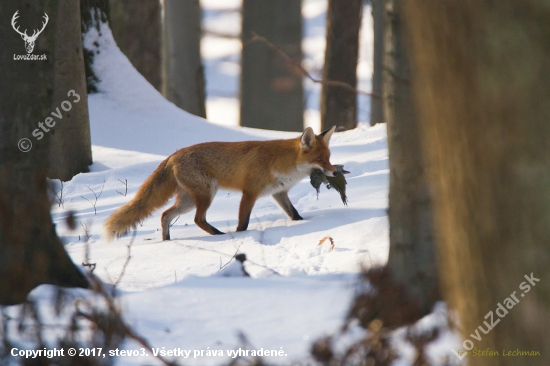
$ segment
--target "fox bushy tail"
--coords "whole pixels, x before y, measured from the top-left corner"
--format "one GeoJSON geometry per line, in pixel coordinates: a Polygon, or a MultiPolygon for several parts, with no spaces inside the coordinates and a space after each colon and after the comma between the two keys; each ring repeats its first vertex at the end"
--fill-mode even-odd
{"type": "Polygon", "coordinates": [[[130,229],[135,228],[136,224],[143,220],[167,202],[176,191],[177,183],[168,159],[165,159],[147,179],[139,189],[133,200],[121,207],[108,218],[105,222],[105,240],[110,241],[116,237],[120,237],[128,233],[130,229]]]}

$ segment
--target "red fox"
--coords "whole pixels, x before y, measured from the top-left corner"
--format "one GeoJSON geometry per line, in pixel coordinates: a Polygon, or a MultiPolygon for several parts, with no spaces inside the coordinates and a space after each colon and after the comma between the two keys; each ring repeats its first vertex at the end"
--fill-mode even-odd
{"type": "Polygon", "coordinates": [[[314,168],[322,169],[326,175],[333,176],[339,173],[330,162],[329,141],[336,127],[329,129],[316,136],[309,126],[299,138],[285,140],[231,142],[207,142],[180,149],[163,161],[141,186],[133,200],[121,207],[105,221],[105,237],[108,241],[124,235],[139,222],[143,220],[163,205],[176,193],[176,203],[162,214],[162,240],[170,240],[170,223],[177,216],[188,212],[196,207],[195,223],[205,231],[211,234],[224,234],[206,221],[206,213],[216,193],[219,188],[242,191],[243,195],[240,204],[237,231],[247,230],[252,209],[258,197],[270,194],[291,220],[303,220],[288,197],[288,190],[305,177],[309,175],[314,168]]]}

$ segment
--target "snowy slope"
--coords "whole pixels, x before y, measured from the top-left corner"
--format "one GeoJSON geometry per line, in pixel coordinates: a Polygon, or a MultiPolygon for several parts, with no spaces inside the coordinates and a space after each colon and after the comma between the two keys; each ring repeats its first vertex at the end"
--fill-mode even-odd
{"type": "MultiPolygon", "coordinates": [[[[63,205],[53,209],[54,221],[70,255],[77,264],[85,261],[85,237],[89,234],[89,261],[97,265],[95,273],[107,283],[117,282],[127,257],[127,245],[132,241],[131,258],[119,286],[128,321],[156,347],[195,349],[236,349],[238,345],[237,331],[243,331],[257,348],[284,349],[286,356],[271,359],[281,365],[306,356],[312,339],[337,331],[346,312],[352,292],[352,280],[362,265],[382,264],[386,261],[388,250],[388,227],[386,215],[388,176],[385,127],[360,125],[356,130],[335,134],[331,140],[332,164],[343,164],[351,173],[347,175],[349,206],[345,208],[336,192],[323,187],[319,198],[306,178],[290,191],[290,198],[305,220],[291,222],[270,197],[261,198],[255,205],[248,232],[235,233],[240,192],[219,191],[208,213],[209,222],[229,234],[211,237],[193,223],[193,212],[180,217],[171,228],[172,241],[163,242],[160,238],[160,215],[169,204],[139,225],[135,238],[125,238],[106,244],[101,238],[103,221],[119,207],[130,200],[147,177],[165,157],[179,148],[200,142],[295,137],[299,134],[218,126],[180,110],[161,96],[137,73],[117,48],[108,30],[103,30],[102,37],[90,33],[87,43],[97,42],[101,51],[96,57],[95,67],[100,78],[99,93],[89,97],[94,160],[91,173],[78,175],[63,185],[63,205]],[[229,262],[236,252],[247,253],[245,267],[252,278],[216,276],[220,268],[229,262]],[[65,226],[65,219],[70,211],[75,211],[78,228],[74,233],[65,226]],[[328,242],[318,247],[318,242],[328,234],[334,239],[335,249],[331,251],[328,242]]],[[[187,364],[218,364],[225,359],[200,357],[187,364]]],[[[145,361],[138,357],[119,358],[118,364],[139,364],[145,361]]],[[[127,349],[140,348],[128,342],[127,349]]]]}
{"type": "MultiPolygon", "coordinates": [[[[266,358],[272,364],[289,365],[293,361],[307,359],[312,341],[322,336],[338,333],[346,314],[360,268],[386,263],[388,253],[388,225],[386,213],[388,189],[388,157],[385,125],[370,127],[361,123],[356,130],[335,134],[331,139],[332,164],[343,164],[351,173],[346,176],[349,205],[344,207],[337,192],[322,187],[319,197],[306,178],[290,191],[289,197],[305,220],[291,222],[270,197],[258,199],[247,232],[235,233],[240,193],[220,190],[208,212],[209,222],[228,234],[211,237],[193,223],[193,211],[178,218],[171,228],[172,241],[161,241],[160,216],[173,200],[138,226],[135,235],[106,244],[101,236],[106,218],[134,197],[138,188],[162,160],[179,148],[205,141],[235,141],[298,137],[298,133],[256,130],[215,124],[182,111],[166,100],[134,69],[116,45],[109,30],[104,28],[101,35],[91,32],[85,41],[90,46],[98,44],[94,67],[101,81],[98,86],[100,93],[89,96],[94,163],[90,173],[80,174],[55,189],[59,199],[52,212],[57,231],[74,263],[90,262],[96,265],[94,273],[107,283],[117,283],[126,322],[147,339],[155,350],[189,352],[187,357],[166,357],[188,365],[215,365],[229,362],[228,352],[242,348],[239,333],[245,334],[250,342],[249,349],[280,351],[280,356],[266,358]],[[224,277],[221,270],[239,264],[232,262],[236,253],[246,253],[244,268],[252,277],[224,277]],[[65,223],[71,212],[75,214],[77,229],[72,232],[65,223]],[[334,251],[328,242],[317,245],[326,235],[334,239],[334,251]],[[225,356],[209,356],[222,350],[225,356]]],[[[205,37],[207,69],[220,68],[226,76],[214,78],[213,88],[234,90],[236,81],[235,52],[241,46],[205,37]]],[[[307,0],[304,4],[306,65],[314,67],[323,48],[325,0],[307,0]]],[[[238,7],[239,0],[203,0],[208,3],[206,16],[218,19],[208,25],[223,30],[240,16],[226,7],[238,7]]],[[[235,99],[209,99],[209,110],[215,109],[217,118],[235,118],[235,99]]],[[[431,347],[436,364],[442,364],[452,345],[458,342],[456,336],[448,332],[439,343],[431,347]]],[[[402,356],[395,365],[410,365],[414,353],[404,341],[404,330],[397,330],[394,341],[402,356]]],[[[161,363],[150,355],[117,357],[116,365],[156,365],[161,363]]],[[[42,308],[52,319],[51,286],[41,286],[31,294],[43,304],[42,308]]],[[[441,307],[422,321],[425,327],[445,323],[446,310],[441,307]]],[[[359,67],[362,88],[371,74],[364,59],[359,67]]],[[[308,101],[308,121],[315,119],[318,106],[308,101]]],[[[128,340],[120,349],[141,350],[137,343],[128,340]]],[[[318,97],[317,86],[305,84],[314,100],[318,97]]],[[[361,116],[368,110],[367,101],[360,100],[361,116]]],[[[74,290],[75,295],[93,297],[88,291],[74,290]]],[[[17,306],[7,310],[15,318],[17,306]]]]}
{"type": "MultiPolygon", "coordinates": [[[[90,173],[76,175],[71,181],[56,185],[52,216],[67,251],[76,264],[94,263],[96,275],[107,284],[117,283],[118,297],[125,321],[160,353],[175,350],[185,355],[165,357],[187,365],[221,365],[232,361],[228,353],[243,348],[242,335],[247,336],[249,350],[268,350],[279,355],[264,358],[271,364],[286,365],[309,361],[312,341],[324,336],[338,334],[349,307],[360,269],[386,263],[388,254],[387,198],[388,194],[388,156],[385,125],[369,127],[363,122],[354,130],[335,134],[331,141],[331,163],[344,165],[351,173],[346,176],[349,205],[344,207],[337,192],[322,187],[318,196],[306,178],[290,191],[289,197],[305,220],[291,222],[270,197],[260,198],[253,209],[249,229],[245,232],[235,233],[240,193],[219,190],[208,213],[209,222],[228,234],[212,237],[193,224],[193,211],[176,219],[171,229],[171,241],[161,241],[160,216],[173,200],[138,226],[135,235],[107,243],[101,237],[104,221],[117,209],[132,199],[143,182],[165,158],[180,148],[205,141],[240,141],[298,137],[299,133],[256,130],[234,126],[238,116],[236,92],[238,84],[240,42],[207,35],[202,43],[207,72],[208,112],[214,123],[186,113],[164,99],[132,66],[116,45],[109,30],[103,27],[101,35],[92,30],[84,42],[97,49],[94,67],[100,80],[99,93],[89,96],[94,163],[90,173]],[[251,277],[225,275],[243,273],[234,258],[237,253],[246,253],[244,268],[251,277]],[[77,230],[70,230],[65,221],[74,212],[77,230]],[[333,251],[328,240],[318,245],[328,235],[335,242],[333,251]]],[[[304,0],[304,66],[315,73],[319,73],[324,47],[326,0],[304,0]]],[[[432,313],[417,323],[416,328],[442,327],[442,337],[427,349],[436,365],[448,364],[451,348],[460,349],[459,336],[445,328],[447,312],[444,304],[439,304],[432,313]]],[[[238,33],[240,0],[201,0],[205,10],[205,26],[213,31],[238,33]]],[[[57,317],[52,298],[56,288],[45,285],[34,290],[30,297],[37,302],[48,344],[68,321],[66,312],[57,317]]],[[[364,17],[358,87],[370,89],[372,32],[369,15],[364,17]]],[[[134,341],[125,341],[118,350],[135,350],[139,355],[116,358],[116,365],[160,365],[159,361],[134,341]]],[[[412,364],[416,353],[406,338],[406,328],[392,332],[392,342],[400,354],[394,365],[403,366],[412,364]]],[[[319,126],[319,85],[305,79],[307,99],[306,126],[319,126]]],[[[69,293],[102,307],[102,301],[88,290],[71,289],[69,293]]],[[[5,308],[12,329],[23,312],[21,305],[5,308]]],[[[356,327],[339,341],[340,350],[365,332],[356,327]]],[[[367,121],[370,100],[359,97],[359,119],[367,121]]],[[[34,346],[24,336],[10,341],[21,349],[34,346]]]]}
{"type": "MultiPolygon", "coordinates": [[[[191,350],[191,357],[179,359],[189,365],[212,365],[227,362],[229,357],[194,356],[194,351],[235,350],[240,347],[238,332],[243,332],[256,349],[283,350],[284,356],[267,358],[271,362],[283,365],[307,358],[312,340],[338,331],[347,312],[356,275],[360,268],[385,263],[388,255],[388,227],[387,218],[388,162],[385,126],[369,127],[363,123],[355,130],[335,134],[331,140],[332,164],[343,164],[351,173],[346,176],[349,205],[344,207],[337,192],[323,188],[318,197],[307,178],[295,186],[288,195],[305,221],[291,222],[270,197],[259,198],[254,208],[247,232],[235,233],[240,193],[220,190],[208,212],[209,222],[228,234],[212,237],[193,224],[193,211],[178,218],[171,228],[172,241],[160,241],[160,216],[173,200],[138,226],[135,237],[107,243],[101,238],[105,218],[134,197],[138,188],[162,160],[179,148],[205,141],[235,141],[255,139],[292,138],[300,134],[222,126],[188,114],[164,99],[131,65],[117,47],[108,29],[103,29],[101,37],[92,31],[85,42],[90,46],[97,42],[95,70],[101,81],[98,86],[100,93],[89,96],[94,163],[90,173],[78,175],[62,186],[62,202],[54,206],[52,214],[57,230],[73,260],[78,264],[88,261],[96,264],[95,274],[108,283],[119,281],[120,296],[126,320],[156,348],[191,350]],[[245,269],[252,277],[223,277],[218,274],[232,259],[237,252],[246,254],[245,269]],[[71,211],[75,213],[77,230],[71,231],[64,222],[71,211]],[[333,238],[335,247],[332,251],[328,241],[318,247],[319,241],[326,236],[333,238]],[[122,269],[127,260],[129,243],[132,256],[121,279],[122,269]]],[[[322,1],[309,0],[304,7],[305,16],[313,20],[305,46],[312,55],[318,51],[326,4],[322,1]]],[[[159,364],[153,357],[118,357],[117,365],[159,364]]],[[[222,100],[209,105],[218,108],[218,116],[231,115],[232,111],[222,100]]],[[[42,286],[32,293],[38,298],[48,298],[48,286],[42,286]]],[[[218,66],[230,70],[235,59],[228,63],[222,60],[218,66]]],[[[123,349],[140,349],[136,343],[126,342],[123,349]]],[[[219,52],[234,55],[235,49],[220,47],[219,52]]],[[[212,58],[223,57],[215,54],[215,46],[211,45],[212,58]]],[[[223,6],[219,0],[210,0],[211,4],[223,6]]]]}
{"type": "MultiPolygon", "coordinates": [[[[171,228],[172,242],[162,242],[159,233],[161,209],[139,227],[134,246],[132,265],[142,266],[137,259],[142,254],[150,264],[152,273],[142,269],[135,274],[135,278],[128,276],[123,285],[133,289],[148,288],[147,283],[171,283],[175,274],[211,275],[218,270],[220,261],[224,263],[238,250],[246,253],[250,261],[255,263],[249,270],[252,275],[261,276],[267,267],[284,275],[295,274],[348,273],[358,271],[361,263],[384,263],[387,255],[387,224],[385,215],[387,182],[387,158],[385,154],[384,129],[361,127],[354,131],[338,134],[333,137],[333,163],[344,164],[352,173],[347,175],[349,204],[346,208],[335,191],[322,188],[319,199],[307,179],[290,190],[290,197],[305,220],[297,222],[290,221],[270,197],[260,198],[255,205],[248,232],[235,233],[240,193],[220,190],[208,212],[209,222],[228,234],[223,236],[210,236],[194,225],[192,212],[179,218],[171,228]],[[328,245],[317,246],[318,241],[329,234],[337,244],[335,250],[330,252],[328,245]]],[[[78,234],[65,231],[62,222],[69,209],[77,212],[77,219],[91,227],[93,247],[91,260],[106,264],[98,266],[107,273],[125,258],[125,249],[119,261],[114,258],[107,259],[117,245],[124,248],[129,239],[107,244],[101,242],[102,223],[114,210],[131,199],[141,184],[164,157],[125,151],[125,158],[131,165],[103,170],[121,163],[122,158],[117,154],[111,162],[108,153],[97,159],[92,170],[102,170],[79,175],[63,186],[64,208],[57,208],[53,213],[61,234],[69,241],[67,248],[74,255],[82,251],[83,243],[78,241],[78,234]],[[97,215],[92,204],[103,187],[103,191],[96,204],[97,215]],[[128,195],[123,197],[125,186],[119,180],[128,182],[128,195]]],[[[94,153],[97,148],[102,153],[105,149],[94,146],[94,153]]],[[[108,150],[113,154],[117,150],[108,150]]]]}

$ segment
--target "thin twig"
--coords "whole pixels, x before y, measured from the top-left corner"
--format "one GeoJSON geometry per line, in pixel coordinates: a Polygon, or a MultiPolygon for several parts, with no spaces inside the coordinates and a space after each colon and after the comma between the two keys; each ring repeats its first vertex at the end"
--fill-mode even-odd
{"type": "MultiPolygon", "coordinates": [[[[228,262],[219,268],[218,273],[219,273],[235,258],[238,253],[238,250],[237,250],[234,255],[230,258],[228,262]]],[[[221,261],[221,258],[220,259],[221,261]]]]}
{"type": "MultiPolygon", "coordinates": [[[[261,223],[260,219],[254,214],[254,217],[258,223],[259,228],[261,232],[259,242],[261,245],[262,259],[263,265],[267,267],[267,264],[265,258],[265,252],[264,248],[266,243],[265,242],[264,244],[265,234],[265,229],[261,223]]],[[[268,243],[266,244],[270,245],[270,243],[268,243]]]]}
{"type": "Polygon", "coordinates": [[[94,214],[96,215],[96,209],[95,204],[90,201],[90,200],[85,197],[81,195],[81,199],[82,198],[86,200],[93,206],[94,210],[94,214]]]}
{"type": "Polygon", "coordinates": [[[358,94],[362,94],[371,97],[378,101],[381,101],[381,97],[375,94],[369,93],[362,90],[356,88],[344,82],[332,80],[328,80],[318,79],[312,76],[309,71],[304,68],[300,63],[296,61],[281,49],[275,45],[266,38],[258,35],[252,31],[252,38],[251,38],[243,44],[243,48],[252,43],[257,42],[261,42],[266,44],[270,48],[281,55],[285,60],[299,69],[301,73],[315,83],[320,83],[318,84],[336,87],[341,87],[358,94]]]}
{"type": "Polygon", "coordinates": [[[62,207],[64,210],[63,192],[63,183],[64,182],[60,181],[60,188],[59,195],[50,185],[50,190],[55,194],[57,201],[58,207],[62,207]]]}
{"type": "Polygon", "coordinates": [[[180,215],[178,215],[178,217],[168,226],[171,227],[177,222],[180,217],[180,215]]]}
{"type": "Polygon", "coordinates": [[[127,257],[120,274],[117,280],[114,284],[114,289],[119,284],[121,280],[125,273],[127,266],[128,265],[131,258],[131,247],[134,241],[136,236],[137,230],[134,230],[132,236],[132,237],[127,245],[127,257]]]}
{"type": "MultiPolygon", "coordinates": [[[[204,248],[199,246],[195,246],[191,247],[186,244],[174,240],[172,241],[176,243],[184,246],[185,247],[189,247],[193,249],[196,249],[211,252],[217,253],[226,256],[231,256],[231,257],[232,260],[235,256],[234,254],[232,257],[231,255],[214,249],[204,248]]],[[[255,265],[266,269],[270,271],[274,274],[277,275],[282,276],[280,273],[273,269],[265,265],[263,265],[247,258],[247,262],[253,265],[255,265]]],[[[240,247],[240,245],[238,249],[237,247],[237,252],[239,251],[240,247]]]]}
{"type": "Polygon", "coordinates": [[[204,31],[203,32],[205,36],[210,36],[219,38],[232,39],[239,39],[240,35],[236,33],[224,32],[219,31],[211,29],[204,29],[204,31]]]}
{"type": "Polygon", "coordinates": [[[91,237],[90,233],[89,235],[89,230],[86,224],[83,224],[81,221],[80,223],[84,231],[85,235],[85,242],[89,242],[88,241],[91,237]]]}
{"type": "Polygon", "coordinates": [[[98,195],[92,190],[88,184],[87,188],[92,192],[93,196],[94,194],[95,200],[93,203],[88,199],[81,195],[81,197],[88,201],[93,206],[94,210],[94,215],[96,215],[97,214],[96,209],[97,201],[98,199],[101,195],[103,191],[105,184],[105,179],[103,182],[103,185],[99,194],[100,195],[98,195]]]}
{"type": "Polygon", "coordinates": [[[120,192],[117,189],[116,192],[124,196],[128,195],[127,194],[127,179],[125,179],[124,183],[122,180],[118,179],[118,181],[125,185],[125,190],[124,194],[120,192]]]}
{"type": "Polygon", "coordinates": [[[91,272],[92,274],[96,267],[97,263],[90,263],[89,258],[90,254],[89,247],[89,240],[92,236],[89,232],[87,225],[80,222],[81,225],[84,231],[85,239],[85,245],[84,260],[82,264],[83,267],[87,267],[90,268],[90,274],[91,272]]]}

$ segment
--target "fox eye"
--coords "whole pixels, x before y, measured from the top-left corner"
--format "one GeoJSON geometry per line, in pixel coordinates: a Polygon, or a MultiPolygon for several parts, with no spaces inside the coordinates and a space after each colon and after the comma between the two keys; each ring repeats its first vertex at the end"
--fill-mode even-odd
{"type": "Polygon", "coordinates": [[[319,162],[323,162],[323,160],[324,159],[320,158],[316,160],[319,162]]]}

